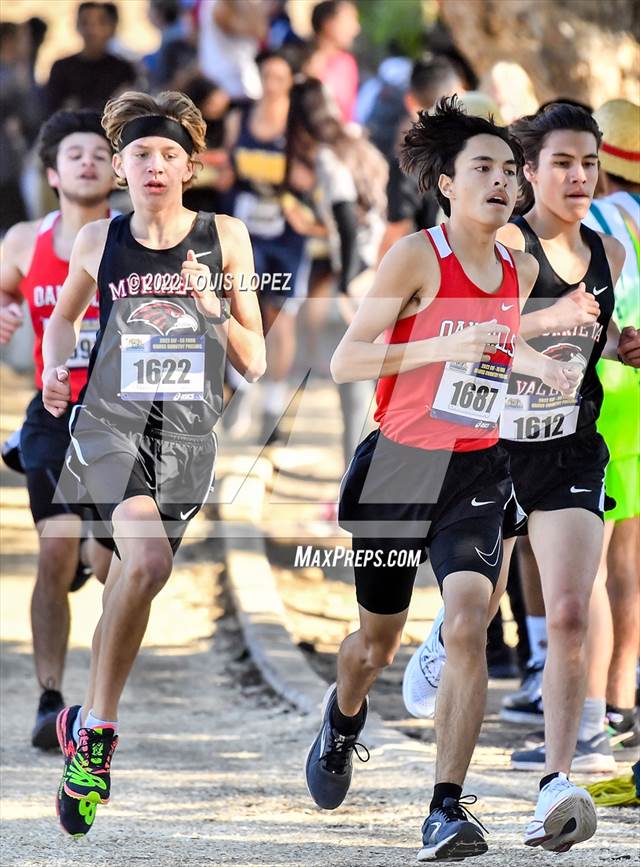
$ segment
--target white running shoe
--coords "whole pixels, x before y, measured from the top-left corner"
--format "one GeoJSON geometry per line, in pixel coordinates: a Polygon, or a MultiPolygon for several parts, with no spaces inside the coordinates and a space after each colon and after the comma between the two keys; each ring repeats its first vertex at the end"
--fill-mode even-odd
{"type": "Polygon", "coordinates": [[[408,712],[413,716],[419,718],[434,718],[437,691],[446,659],[446,653],[441,640],[441,629],[444,618],[444,606],[436,616],[430,632],[424,642],[416,650],[407,664],[403,678],[403,701],[408,712]]]}
{"type": "Polygon", "coordinates": [[[597,819],[594,803],[589,793],[584,789],[576,786],[570,782],[565,774],[561,773],[544,786],[539,795],[534,817],[529,824],[525,833],[524,842],[527,846],[542,846],[545,850],[559,853],[568,851],[573,845],[591,838],[596,831],[597,819]]]}

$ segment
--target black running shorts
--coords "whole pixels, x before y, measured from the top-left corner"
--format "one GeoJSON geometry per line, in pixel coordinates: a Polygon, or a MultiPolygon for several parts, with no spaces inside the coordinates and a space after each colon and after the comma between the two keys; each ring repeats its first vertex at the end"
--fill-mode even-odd
{"type": "Polygon", "coordinates": [[[505,512],[515,509],[507,452],[499,445],[473,452],[428,451],[398,444],[375,430],[358,446],[342,483],[339,508],[339,525],[353,534],[356,592],[359,604],[374,614],[396,614],[408,608],[418,567],[415,560],[408,565],[396,565],[412,552],[423,562],[428,548],[432,567],[441,588],[447,575],[461,570],[484,574],[495,588],[502,561],[502,528],[505,512]]]}
{"type": "Polygon", "coordinates": [[[79,483],[80,492],[86,492],[105,529],[106,539],[99,528],[96,534],[102,543],[118,553],[112,537],[112,518],[114,510],[121,502],[136,496],[151,496],[157,504],[167,537],[175,554],[189,522],[202,508],[214,481],[216,446],[215,435],[193,436],[147,430],[142,433],[118,431],[114,426],[82,409],[79,416],[83,423],[75,425],[72,435],[68,468],[79,483]]]}
{"type": "Polygon", "coordinates": [[[43,520],[61,515],[76,514],[81,517],[85,516],[86,510],[78,503],[76,497],[72,497],[68,503],[56,490],[70,440],[69,429],[70,406],[63,416],[56,418],[45,409],[42,400],[42,394],[39,390],[29,404],[20,435],[20,445],[25,472],[32,516],[35,524],[43,520]]]}
{"type": "MultiPolygon", "coordinates": [[[[501,441],[510,454],[510,466],[517,502],[526,516],[535,511],[552,511],[573,508],[583,508],[603,519],[603,513],[615,507],[615,500],[605,494],[605,472],[609,457],[609,452],[603,437],[598,433],[594,432],[586,436],[571,436],[566,442],[556,441],[553,445],[515,444],[509,441],[501,441]]],[[[527,518],[516,525],[509,519],[505,521],[504,538],[528,534],[527,518]]]]}

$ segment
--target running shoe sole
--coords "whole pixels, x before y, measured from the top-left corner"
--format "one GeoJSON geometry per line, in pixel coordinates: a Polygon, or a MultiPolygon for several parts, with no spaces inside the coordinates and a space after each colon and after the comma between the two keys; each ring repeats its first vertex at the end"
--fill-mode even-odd
{"type": "MultiPolygon", "coordinates": [[[[615,772],[617,769],[613,756],[600,755],[574,756],[571,765],[571,771],[581,773],[608,773],[615,772]]],[[[543,761],[538,762],[512,759],[511,766],[514,770],[525,771],[537,771],[543,773],[545,765],[543,761]]]]}
{"type": "Polygon", "coordinates": [[[424,649],[424,645],[421,645],[414,653],[406,666],[403,678],[402,691],[403,702],[407,711],[415,718],[430,719],[434,718],[435,714],[435,700],[432,712],[425,712],[412,703],[410,697],[410,682],[414,676],[425,678],[420,665],[420,656],[424,649]]]}
{"type": "Polygon", "coordinates": [[[430,847],[424,847],[417,853],[417,862],[440,862],[461,861],[466,858],[485,854],[489,849],[479,829],[474,829],[470,824],[434,846],[430,847]]]}
{"type": "Polygon", "coordinates": [[[546,851],[566,852],[575,844],[586,841],[594,835],[597,827],[597,817],[593,801],[587,792],[578,790],[570,793],[566,797],[555,804],[546,815],[541,829],[543,833],[537,837],[525,838],[525,845],[532,847],[542,846],[546,851]]]}

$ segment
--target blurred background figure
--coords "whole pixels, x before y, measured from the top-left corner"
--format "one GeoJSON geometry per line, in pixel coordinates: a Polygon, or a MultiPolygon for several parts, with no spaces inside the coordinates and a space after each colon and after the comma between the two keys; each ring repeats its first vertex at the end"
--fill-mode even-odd
{"type": "MultiPolygon", "coordinates": [[[[0,235],[15,223],[26,219],[27,215],[21,184],[25,155],[35,140],[41,119],[39,100],[33,72],[33,67],[39,45],[37,41],[43,30],[29,22],[21,25],[11,22],[1,22],[0,27],[0,198],[2,205],[0,212],[0,235]],[[35,42],[33,37],[34,29],[36,33],[35,42]]],[[[35,22],[41,19],[30,19],[35,22]]]]}
{"type": "Polygon", "coordinates": [[[53,64],[45,93],[46,114],[51,114],[61,108],[86,108],[101,111],[109,98],[135,84],[137,76],[134,66],[126,60],[109,52],[107,46],[114,33],[114,19],[111,11],[105,8],[107,4],[95,2],[86,2],[79,5],[77,16],[77,30],[83,41],[83,48],[79,53],[60,59],[53,64]]]}
{"type": "Polygon", "coordinates": [[[230,101],[228,94],[207,78],[198,75],[187,82],[183,90],[202,113],[207,125],[206,138],[207,149],[198,156],[203,167],[193,179],[189,187],[182,196],[185,206],[196,211],[200,210],[217,213],[228,213],[232,208],[233,197],[230,191],[234,178],[228,151],[225,146],[225,124],[230,101]]]}
{"type": "Polygon", "coordinates": [[[535,114],[540,103],[536,95],[531,79],[525,70],[517,63],[503,61],[494,64],[491,68],[482,78],[478,89],[488,95],[498,106],[504,123],[508,124],[525,115],[535,114]]]}
{"type": "Polygon", "coordinates": [[[268,27],[266,5],[260,0],[202,0],[198,8],[198,55],[201,72],[220,86],[236,104],[244,104],[260,98],[262,91],[256,56],[262,43],[267,37],[268,27]]]}
{"type": "MultiPolygon", "coordinates": [[[[289,223],[282,208],[281,195],[284,191],[286,171],[286,131],[290,91],[293,81],[293,71],[286,50],[275,52],[267,51],[258,56],[262,95],[252,106],[238,109],[229,116],[227,143],[232,155],[236,178],[235,199],[233,213],[245,223],[251,236],[256,275],[289,274],[287,290],[265,282],[259,294],[267,340],[267,373],[264,384],[265,405],[262,426],[263,442],[279,437],[278,423],[285,408],[285,381],[291,367],[295,351],[295,306],[284,303],[306,289],[303,280],[297,281],[303,258],[305,239],[289,223]]],[[[230,381],[239,391],[225,417],[229,426],[237,433],[246,429],[245,381],[231,370],[230,381]]]]}
{"type": "MultiPolygon", "coordinates": [[[[380,257],[401,237],[418,229],[431,227],[437,223],[439,210],[435,195],[419,193],[416,179],[402,172],[399,165],[397,150],[407,130],[416,120],[420,111],[430,111],[440,97],[464,94],[464,84],[452,63],[445,56],[427,55],[413,65],[408,89],[403,98],[402,113],[392,132],[393,137],[391,150],[384,150],[379,138],[371,138],[389,158],[388,207],[388,225],[379,252],[380,257]]],[[[376,106],[369,119],[369,129],[375,122],[376,106]]]]}
{"type": "Polygon", "coordinates": [[[276,50],[286,45],[300,46],[304,45],[304,41],[294,30],[287,10],[288,0],[265,0],[267,10],[268,24],[268,32],[267,47],[272,50],[276,50]]]}
{"type": "MultiPolygon", "coordinates": [[[[329,245],[329,266],[340,301],[339,309],[346,326],[351,321],[358,299],[367,292],[373,280],[379,245],[385,227],[387,166],[380,152],[361,134],[350,131],[341,120],[334,105],[322,83],[316,79],[308,79],[292,87],[287,133],[288,162],[290,182],[301,166],[313,173],[318,217],[327,230],[329,245]]],[[[343,425],[342,447],[345,468],[351,458],[366,422],[373,392],[373,382],[357,382],[338,385],[343,425]]],[[[331,502],[322,517],[328,520],[336,520],[336,505],[331,502]]],[[[324,325],[321,318],[315,317],[315,331],[324,325]]],[[[308,357],[309,366],[313,366],[314,359],[308,357]]]]}
{"type": "Polygon", "coordinates": [[[350,51],[356,38],[361,31],[357,6],[350,0],[324,0],[315,5],[312,12],[311,21],[314,37],[312,52],[305,66],[305,73],[322,81],[330,92],[338,107],[343,121],[348,122],[353,120],[358,87],[359,76],[357,63],[350,51]]]}
{"type": "Polygon", "coordinates": [[[180,0],[149,0],[149,19],[160,32],[160,46],[156,51],[143,57],[142,61],[148,77],[150,87],[155,90],[170,89],[185,70],[197,69],[197,51],[182,10],[180,0]]]}

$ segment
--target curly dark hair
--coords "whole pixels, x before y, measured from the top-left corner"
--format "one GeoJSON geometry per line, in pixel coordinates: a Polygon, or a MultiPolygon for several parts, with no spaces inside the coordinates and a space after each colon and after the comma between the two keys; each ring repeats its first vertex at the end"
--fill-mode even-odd
{"type": "Polygon", "coordinates": [[[101,114],[90,110],[61,110],[54,113],[42,126],[39,133],[37,149],[38,155],[45,169],[50,168],[55,169],[56,165],[59,145],[63,139],[74,133],[93,133],[103,138],[111,146],[101,123],[101,114]]]}
{"type": "Polygon", "coordinates": [[[493,135],[501,139],[510,147],[519,170],[524,162],[523,152],[518,140],[511,136],[507,128],[497,125],[491,118],[469,115],[463,110],[456,95],[438,101],[432,114],[420,112],[417,120],[405,136],[400,151],[400,166],[405,173],[416,176],[420,193],[433,191],[444,213],[450,217],[450,201],[439,192],[438,181],[441,173],[453,178],[455,160],[464,148],[468,139],[483,134],[493,135]]]}

